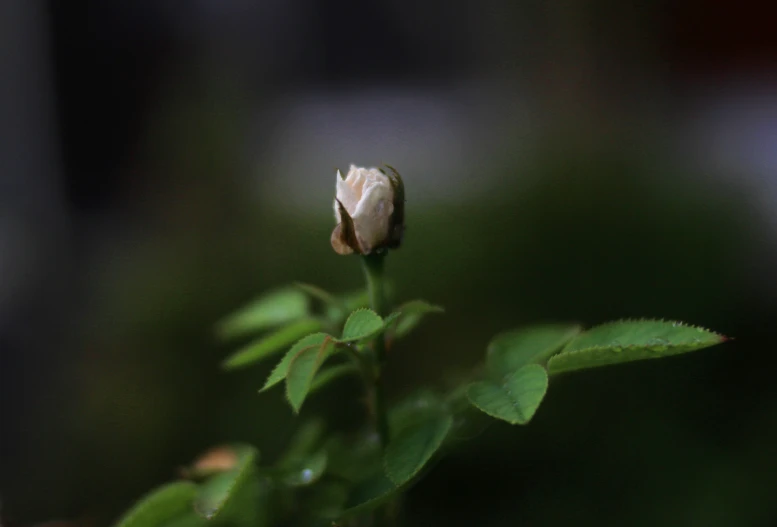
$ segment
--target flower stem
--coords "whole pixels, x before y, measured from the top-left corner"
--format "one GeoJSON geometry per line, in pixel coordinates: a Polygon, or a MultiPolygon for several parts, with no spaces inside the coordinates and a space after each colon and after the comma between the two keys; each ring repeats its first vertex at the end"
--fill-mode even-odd
{"type": "MultiPolygon", "coordinates": [[[[384,335],[381,333],[375,337],[374,343],[375,363],[372,379],[368,381],[368,391],[370,392],[372,409],[374,416],[375,424],[383,449],[387,446],[390,437],[387,411],[381,373],[386,360],[386,355],[384,335]]],[[[372,254],[363,256],[362,260],[371,308],[381,316],[385,316],[387,311],[383,274],[385,254],[372,254]]]]}

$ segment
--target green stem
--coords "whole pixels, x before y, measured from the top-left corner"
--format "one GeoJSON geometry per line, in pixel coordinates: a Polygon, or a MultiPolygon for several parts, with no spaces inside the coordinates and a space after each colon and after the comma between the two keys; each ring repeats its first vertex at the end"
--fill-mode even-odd
{"type": "MultiPolygon", "coordinates": [[[[387,446],[390,437],[387,411],[384,390],[381,375],[382,369],[386,361],[385,339],[381,332],[374,341],[375,365],[370,385],[367,389],[370,393],[376,428],[383,448],[387,446]]],[[[383,278],[385,254],[372,254],[363,256],[362,261],[367,285],[371,308],[378,314],[384,317],[387,313],[387,305],[383,278]]]]}

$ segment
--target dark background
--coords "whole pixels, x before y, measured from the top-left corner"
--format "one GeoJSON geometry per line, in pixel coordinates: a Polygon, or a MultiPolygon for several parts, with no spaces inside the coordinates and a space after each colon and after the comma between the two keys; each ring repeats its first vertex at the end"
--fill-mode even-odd
{"type": "MultiPolygon", "coordinates": [[[[777,9],[755,1],[620,2],[603,0],[558,2],[358,0],[135,2],[5,0],[0,9],[0,495],[3,519],[10,525],[29,525],[57,518],[101,526],[205,448],[229,440],[254,441],[271,460],[295,425],[279,393],[256,396],[268,366],[223,375],[216,365],[230,351],[213,340],[212,325],[218,318],[265,289],[299,279],[335,290],[357,287],[362,281],[357,260],[336,256],[329,246],[334,167],[391,163],[403,173],[408,195],[406,244],[387,264],[400,298],[427,298],[446,306],[447,315],[430,320],[393,358],[389,375],[393,398],[476,365],[494,332],[532,322],[573,320],[591,324],[622,317],[666,317],[714,328],[736,340],[689,356],[556,378],[531,427],[494,426],[443,462],[407,498],[411,525],[768,526],[777,522],[777,386],[773,383],[777,228],[777,9]]],[[[347,420],[357,388],[344,384],[305,409],[347,420]]]]}

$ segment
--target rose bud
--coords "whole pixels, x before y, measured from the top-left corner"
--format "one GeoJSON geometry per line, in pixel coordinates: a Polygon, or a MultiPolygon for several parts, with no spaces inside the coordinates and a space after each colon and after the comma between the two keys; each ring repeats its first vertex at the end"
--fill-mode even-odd
{"type": "Polygon", "coordinates": [[[337,224],[331,236],[332,247],[338,254],[345,255],[355,253],[364,255],[390,248],[395,248],[400,245],[404,229],[404,188],[402,180],[396,170],[387,165],[390,175],[378,168],[362,168],[352,165],[346,178],[337,170],[336,194],[334,208],[337,224]]]}

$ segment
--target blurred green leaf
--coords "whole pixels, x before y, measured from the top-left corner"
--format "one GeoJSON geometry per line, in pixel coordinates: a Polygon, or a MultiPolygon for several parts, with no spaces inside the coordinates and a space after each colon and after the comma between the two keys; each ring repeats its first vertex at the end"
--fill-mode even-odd
{"type": "Polygon", "coordinates": [[[303,349],[312,346],[316,346],[322,344],[327,338],[331,338],[327,333],[318,332],[304,337],[296,342],[287,352],[271,373],[266,381],[264,386],[260,389],[260,392],[267,390],[285,379],[287,375],[290,364],[294,357],[303,349]]]}
{"type": "Polygon", "coordinates": [[[359,484],[353,488],[349,495],[343,511],[338,516],[338,518],[347,518],[374,510],[382,505],[404,490],[404,488],[398,486],[384,474],[380,474],[359,484]]]}
{"type": "Polygon", "coordinates": [[[222,362],[222,369],[232,370],[248,366],[280,351],[304,336],[322,328],[321,322],[316,319],[306,318],[289,324],[268,335],[254,341],[238,351],[222,362]]]}
{"type": "Polygon", "coordinates": [[[467,395],[471,403],[486,414],[513,424],[525,424],[529,422],[538,408],[547,390],[548,378],[546,371],[541,365],[530,364],[525,366],[513,374],[508,376],[500,383],[489,381],[481,381],[470,384],[467,391],[467,395]]]}
{"type": "Polygon", "coordinates": [[[342,342],[349,342],[363,340],[376,334],[383,329],[383,321],[380,316],[370,309],[364,308],[353,311],[346,321],[342,332],[342,336],[339,340],[342,342]]]}
{"type": "MultiPolygon", "coordinates": [[[[341,513],[347,501],[349,492],[348,486],[340,482],[321,482],[313,489],[313,493],[307,505],[314,517],[327,519],[331,520],[337,518],[341,513]]],[[[331,527],[331,522],[326,526],[331,527]]]]}
{"type": "Polygon", "coordinates": [[[344,363],[322,369],[317,373],[309,390],[309,395],[321,389],[330,383],[344,376],[360,372],[357,365],[353,363],[344,363]]]}
{"type": "Polygon", "coordinates": [[[328,454],[328,473],[352,483],[362,481],[383,473],[382,452],[378,436],[373,430],[363,430],[354,437],[346,439],[342,436],[338,435],[331,437],[327,442],[326,447],[328,454]]]}
{"type": "Polygon", "coordinates": [[[312,382],[319,368],[336,349],[335,342],[331,339],[327,339],[319,345],[315,345],[304,348],[295,355],[291,361],[286,377],[286,396],[294,411],[298,413],[311,388],[312,382]]]}
{"type": "Polygon", "coordinates": [[[548,362],[549,373],[556,373],[646,359],[659,358],[694,351],[724,342],[726,337],[702,328],[686,325],[682,323],[658,320],[628,320],[609,323],[594,327],[583,333],[567,344],[559,354],[552,357],[548,362]]]}
{"type": "Polygon", "coordinates": [[[444,308],[432,304],[424,300],[412,300],[401,305],[396,311],[398,315],[395,328],[392,335],[397,338],[404,336],[414,329],[421,321],[425,315],[432,313],[440,313],[444,312],[444,308]]]}
{"type": "Polygon", "coordinates": [[[172,520],[164,523],[164,527],[204,527],[208,524],[207,520],[196,513],[191,506],[184,514],[176,517],[172,520]]]}
{"type": "Polygon", "coordinates": [[[384,329],[387,329],[391,327],[397,319],[401,316],[401,312],[393,312],[387,316],[383,319],[383,323],[384,329]]]}
{"type": "Polygon", "coordinates": [[[388,477],[397,485],[401,485],[409,481],[417,474],[439,449],[446,437],[453,423],[452,417],[448,414],[439,414],[424,421],[419,422],[407,427],[388,443],[384,456],[384,464],[388,477]]]}
{"type": "Polygon", "coordinates": [[[358,290],[349,292],[342,295],[339,298],[349,312],[350,311],[369,306],[369,296],[366,289],[360,289],[358,290]]]}
{"type": "Polygon", "coordinates": [[[315,418],[307,421],[297,429],[289,441],[286,449],[281,457],[275,465],[277,467],[283,469],[291,467],[301,459],[307,456],[319,446],[325,430],[324,421],[319,418],[315,418]]]}
{"type": "Polygon", "coordinates": [[[238,449],[238,461],[235,467],[228,471],[217,474],[202,484],[194,504],[194,508],[197,513],[208,520],[227,520],[231,523],[238,519],[248,521],[256,518],[260,511],[256,510],[259,500],[260,485],[256,468],[256,463],[258,456],[258,450],[248,445],[241,445],[238,449]]]}
{"type": "Polygon", "coordinates": [[[404,398],[399,402],[393,405],[389,411],[388,417],[391,429],[393,436],[408,427],[436,416],[445,411],[445,403],[441,396],[435,392],[429,389],[423,389],[404,398]]]}
{"type": "Polygon", "coordinates": [[[322,302],[326,306],[344,314],[349,311],[344,301],[338,298],[322,288],[318,286],[306,283],[296,282],[295,286],[310,296],[322,302]]]}
{"type": "Polygon", "coordinates": [[[160,487],[152,491],[143,497],[115,523],[115,527],[154,527],[161,526],[191,511],[192,504],[197,494],[197,486],[190,482],[175,482],[160,487]]]}
{"type": "Polygon", "coordinates": [[[500,377],[514,373],[524,366],[531,363],[543,363],[583,330],[579,325],[561,324],[549,324],[528,327],[510,331],[499,334],[492,339],[488,346],[486,360],[489,371],[496,376],[500,377]]]}
{"type": "Polygon", "coordinates": [[[216,325],[217,336],[222,339],[230,339],[265,330],[300,318],[308,315],[308,298],[302,291],[294,287],[287,287],[271,291],[261,296],[242,308],[226,317],[216,325]]]}
{"type": "Polygon", "coordinates": [[[298,458],[296,461],[285,468],[281,479],[284,484],[290,487],[299,487],[311,485],[319,480],[326,470],[328,458],[326,450],[320,450],[310,455],[298,458]]]}

